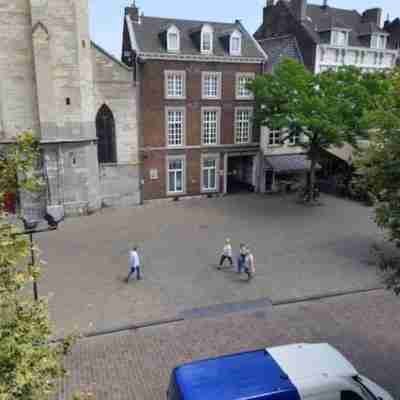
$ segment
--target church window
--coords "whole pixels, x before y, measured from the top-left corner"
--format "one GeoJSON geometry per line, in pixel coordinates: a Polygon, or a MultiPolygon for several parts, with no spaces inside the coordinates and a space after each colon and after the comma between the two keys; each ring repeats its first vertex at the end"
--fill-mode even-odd
{"type": "Polygon", "coordinates": [[[99,163],[116,163],[117,161],[116,143],[115,132],[115,121],[112,112],[107,105],[103,105],[98,112],[96,119],[96,129],[98,141],[98,157],[99,163]]]}

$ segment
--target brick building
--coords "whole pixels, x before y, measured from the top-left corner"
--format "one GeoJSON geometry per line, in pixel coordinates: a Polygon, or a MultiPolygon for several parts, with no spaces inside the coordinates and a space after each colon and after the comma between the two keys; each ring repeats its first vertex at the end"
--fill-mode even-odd
{"type": "Polygon", "coordinates": [[[259,130],[254,127],[252,122],[254,102],[253,95],[246,89],[246,83],[262,71],[267,58],[259,45],[238,21],[231,23],[204,22],[148,17],[139,14],[139,9],[134,5],[126,9],[122,60],[133,68],[139,94],[138,106],[139,116],[139,138],[142,167],[142,189],[144,199],[187,196],[191,195],[225,193],[239,189],[257,190],[259,173],[259,130]]]}

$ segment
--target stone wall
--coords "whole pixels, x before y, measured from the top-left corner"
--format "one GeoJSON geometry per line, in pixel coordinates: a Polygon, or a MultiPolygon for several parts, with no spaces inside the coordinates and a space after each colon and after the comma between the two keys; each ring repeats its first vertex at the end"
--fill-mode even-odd
{"type": "Polygon", "coordinates": [[[92,55],[94,71],[95,106],[96,114],[103,104],[106,104],[112,112],[115,120],[117,151],[117,163],[138,163],[138,141],[136,88],[133,82],[132,70],[108,54],[96,44],[92,43],[92,55]]]}
{"type": "Polygon", "coordinates": [[[138,135],[137,116],[137,90],[133,82],[132,70],[114,58],[96,44],[92,42],[92,54],[94,73],[95,106],[98,111],[104,103],[112,111],[114,118],[117,149],[117,164],[100,164],[100,186],[102,205],[106,207],[115,206],[128,206],[140,204],[138,135]]]}
{"type": "Polygon", "coordinates": [[[29,0],[17,0],[9,1],[1,0],[0,9],[0,121],[0,140],[11,140],[15,135],[23,130],[32,129],[38,132],[39,122],[33,61],[32,38],[32,29],[30,17],[30,7],[29,0]]]}
{"type": "Polygon", "coordinates": [[[83,214],[100,207],[103,195],[107,198],[106,204],[118,205],[118,198],[124,204],[134,204],[138,195],[138,146],[136,100],[136,93],[130,69],[90,42],[88,20],[88,0],[0,0],[0,142],[11,142],[16,134],[24,130],[32,129],[41,141],[46,162],[52,204],[64,204],[67,214],[83,214]],[[118,163],[123,165],[101,167],[102,179],[101,184],[97,155],[95,122],[96,114],[102,104],[107,104],[113,113],[116,125],[118,163]]]}
{"type": "Polygon", "coordinates": [[[139,180],[139,165],[121,164],[102,164],[100,167],[100,181],[101,187],[102,207],[128,206],[132,206],[140,203],[139,180]]]}

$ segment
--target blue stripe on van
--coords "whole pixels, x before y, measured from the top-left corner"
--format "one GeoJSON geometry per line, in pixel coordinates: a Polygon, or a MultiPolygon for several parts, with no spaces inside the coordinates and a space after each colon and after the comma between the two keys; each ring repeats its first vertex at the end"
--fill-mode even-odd
{"type": "Polygon", "coordinates": [[[300,396],[295,386],[269,353],[265,349],[255,351],[229,355],[205,360],[197,361],[179,366],[174,369],[172,376],[176,389],[176,398],[171,396],[170,400],[296,400],[300,400],[300,396]]]}

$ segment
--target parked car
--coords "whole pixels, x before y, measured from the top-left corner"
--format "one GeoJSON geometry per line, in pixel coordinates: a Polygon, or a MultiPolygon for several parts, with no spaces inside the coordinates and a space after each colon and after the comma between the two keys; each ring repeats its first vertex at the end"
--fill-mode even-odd
{"type": "Polygon", "coordinates": [[[302,400],[393,400],[390,394],[376,384],[358,373],[351,363],[330,344],[295,344],[223,356],[189,363],[178,366],[173,370],[167,394],[167,400],[302,400]]]}

